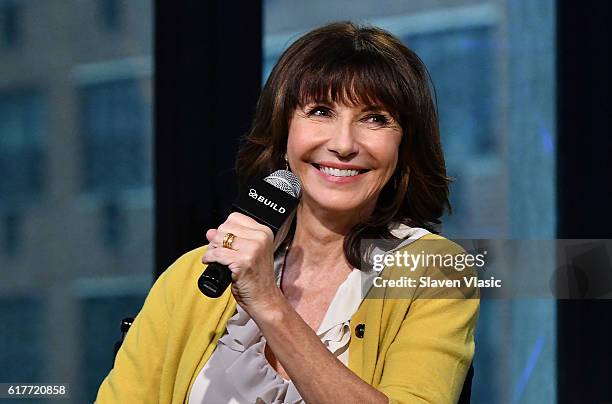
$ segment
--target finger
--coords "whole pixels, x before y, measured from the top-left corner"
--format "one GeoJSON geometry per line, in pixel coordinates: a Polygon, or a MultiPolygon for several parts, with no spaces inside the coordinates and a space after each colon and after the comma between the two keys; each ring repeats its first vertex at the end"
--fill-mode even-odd
{"type": "MultiPolygon", "coordinates": [[[[269,236],[264,231],[257,229],[249,228],[233,222],[225,222],[217,228],[217,232],[211,241],[222,247],[222,244],[223,239],[227,233],[232,233],[235,237],[232,247],[239,239],[256,241],[261,242],[267,242],[269,236]]],[[[271,242],[274,239],[270,239],[271,242]]]]}
{"type": "Polygon", "coordinates": [[[206,247],[205,252],[201,258],[201,262],[204,264],[207,264],[206,258],[209,254],[208,255],[209,251],[212,251],[219,248],[211,243],[209,243],[209,244],[204,247],[206,247]]]}
{"type": "Polygon", "coordinates": [[[246,215],[239,212],[231,212],[226,221],[229,222],[239,224],[245,227],[254,229],[258,229],[261,224],[254,219],[246,215]]]}
{"type": "MultiPolygon", "coordinates": [[[[228,232],[222,232],[217,229],[209,229],[206,233],[206,237],[209,242],[209,246],[212,248],[218,248],[223,247],[223,241],[228,232]]],[[[232,249],[235,249],[234,243],[238,236],[232,232],[231,232],[235,236],[232,242],[232,249]]]]}
{"type": "Polygon", "coordinates": [[[208,229],[205,234],[206,239],[210,242],[209,243],[212,241],[218,230],[216,229],[208,229]]]}
{"type": "Polygon", "coordinates": [[[224,247],[224,241],[228,233],[226,232],[217,231],[214,237],[211,239],[210,244],[214,248],[221,248],[230,249],[235,251],[239,251],[243,250],[251,243],[254,241],[238,235],[233,232],[229,232],[235,235],[232,239],[228,239],[228,241],[231,240],[230,247],[224,247]]]}
{"type": "Polygon", "coordinates": [[[205,264],[216,262],[226,266],[233,272],[237,271],[240,267],[239,261],[240,257],[239,253],[233,250],[228,249],[224,248],[215,248],[217,249],[207,250],[202,258],[202,262],[205,264]]]}
{"type": "Polygon", "coordinates": [[[274,236],[272,230],[267,226],[260,223],[254,219],[250,217],[239,212],[232,212],[228,217],[225,223],[236,223],[250,229],[257,230],[261,231],[265,233],[269,233],[273,238],[274,236]]]}

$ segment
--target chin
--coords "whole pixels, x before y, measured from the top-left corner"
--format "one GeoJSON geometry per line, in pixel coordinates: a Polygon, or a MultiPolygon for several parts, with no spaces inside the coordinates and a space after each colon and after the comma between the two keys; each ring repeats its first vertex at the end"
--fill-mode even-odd
{"type": "Polygon", "coordinates": [[[353,212],[362,208],[364,203],[360,203],[353,198],[347,198],[346,196],[342,196],[334,198],[333,196],[326,197],[323,195],[319,195],[319,197],[313,199],[314,201],[319,207],[329,211],[340,212],[338,213],[347,212],[353,212]]]}

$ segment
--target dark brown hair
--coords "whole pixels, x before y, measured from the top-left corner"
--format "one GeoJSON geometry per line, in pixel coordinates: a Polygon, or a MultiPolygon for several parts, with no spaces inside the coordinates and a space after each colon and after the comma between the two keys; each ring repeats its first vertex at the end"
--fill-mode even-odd
{"type": "MultiPolygon", "coordinates": [[[[236,170],[241,188],[253,180],[285,167],[284,156],[286,151],[289,123],[295,109],[312,102],[341,103],[347,105],[382,105],[399,123],[403,131],[396,170],[379,195],[376,207],[370,217],[355,225],[344,241],[344,252],[349,263],[358,269],[361,265],[360,241],[364,239],[395,239],[388,229],[388,223],[399,222],[414,227],[423,227],[435,233],[445,209],[451,210],[449,199],[449,184],[440,139],[437,114],[432,92],[433,87],[428,71],[417,55],[389,33],[376,27],[358,26],[350,22],[339,22],[320,27],[302,36],[282,54],[264,86],[258,102],[252,128],[242,141],[236,161],[236,170]]],[[[292,231],[286,241],[290,242],[292,231]]]]}

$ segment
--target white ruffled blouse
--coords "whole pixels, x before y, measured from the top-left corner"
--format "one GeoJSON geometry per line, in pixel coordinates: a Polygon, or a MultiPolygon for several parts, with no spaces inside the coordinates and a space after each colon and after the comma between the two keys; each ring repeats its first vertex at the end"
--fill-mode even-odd
{"type": "MultiPolygon", "coordinates": [[[[266,341],[253,319],[238,305],[236,314],[228,320],[225,333],[218,341],[216,349],[198,375],[189,395],[189,404],[216,403],[240,404],[245,403],[303,403],[300,394],[292,382],[281,377],[266,359],[264,352],[266,341]]],[[[317,331],[317,335],[325,346],[343,363],[348,366],[348,348],[351,334],[350,329],[350,319],[357,310],[362,300],[362,271],[354,267],[343,283],[339,286],[317,331]]],[[[391,228],[391,232],[396,236],[405,240],[394,249],[402,247],[428,233],[425,229],[413,228],[400,224],[391,228]]],[[[275,256],[274,265],[277,283],[280,284],[281,275],[286,249],[275,256]]]]}

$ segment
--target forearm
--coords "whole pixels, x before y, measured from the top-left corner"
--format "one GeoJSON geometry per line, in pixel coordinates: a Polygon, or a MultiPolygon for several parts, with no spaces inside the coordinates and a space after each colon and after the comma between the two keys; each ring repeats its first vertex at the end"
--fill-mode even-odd
{"type": "Polygon", "coordinates": [[[256,313],[253,317],[264,335],[272,351],[283,367],[306,402],[327,403],[349,402],[378,403],[388,403],[388,398],[382,393],[362,380],[335,357],[322,343],[314,331],[308,326],[282,295],[277,300],[273,310],[258,316],[256,313]]]}

